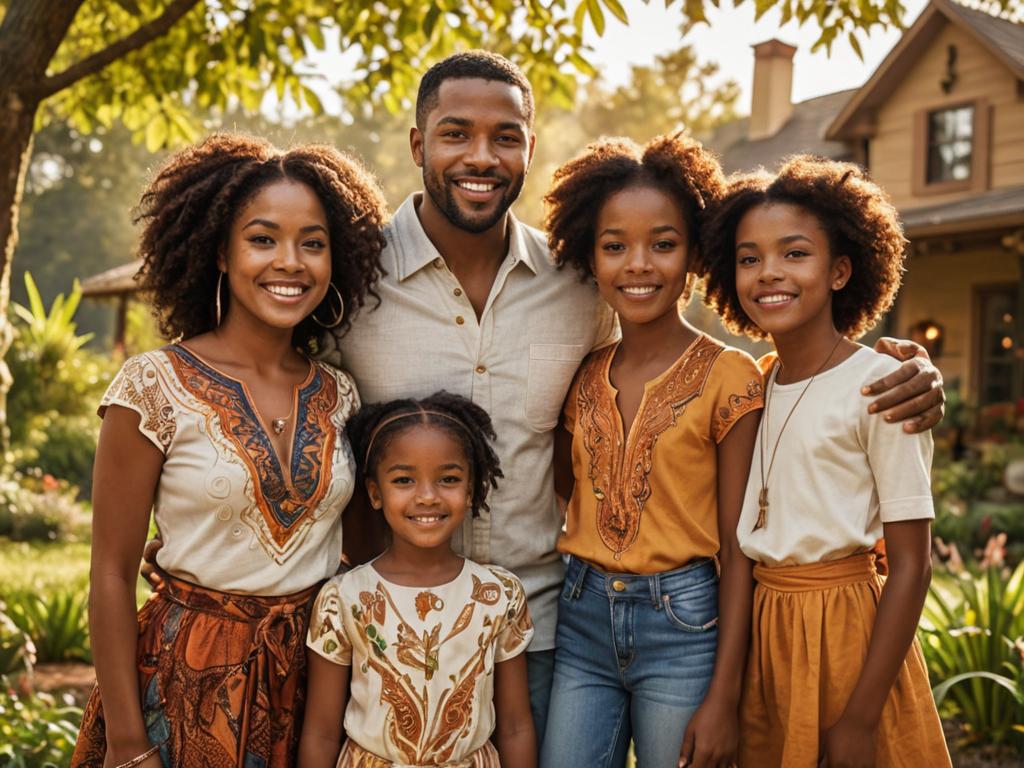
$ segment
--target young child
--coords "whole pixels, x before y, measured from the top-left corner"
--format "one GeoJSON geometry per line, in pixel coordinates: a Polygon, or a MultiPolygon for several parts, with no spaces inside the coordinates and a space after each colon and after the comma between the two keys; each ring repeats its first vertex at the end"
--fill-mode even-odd
{"type": "Polygon", "coordinates": [[[774,177],[763,173],[738,178],[706,228],[704,249],[709,265],[707,298],[733,330],[772,340],[779,356],[766,381],[765,405],[738,530],[742,551],[756,562],[752,641],[741,710],[740,765],[760,768],[834,766],[949,766],[950,762],[915,633],[930,578],[930,520],[933,514],[929,477],[933,445],[929,433],[913,434],[865,412],[859,395],[863,385],[896,369],[897,361],[854,343],[891,304],[900,283],[906,244],[897,215],[887,196],[854,165],[801,156],[788,160],[774,177]],[[884,584],[876,572],[872,548],[884,534],[890,574],[884,584]]]}
{"type": "Polygon", "coordinates": [[[371,505],[382,512],[393,536],[389,549],[375,559],[327,582],[315,603],[308,636],[309,697],[298,761],[305,768],[389,768],[394,765],[533,768],[536,764],[536,746],[529,703],[524,652],[533,634],[522,583],[508,571],[461,558],[451,549],[451,537],[462,528],[466,512],[486,509],[486,496],[501,475],[498,459],[488,441],[495,438],[489,416],[479,407],[462,397],[440,392],[421,400],[401,400],[364,407],[350,422],[349,433],[357,459],[361,461],[371,505]]]}
{"type": "Polygon", "coordinates": [[[585,279],[592,279],[620,319],[621,341],[592,353],[583,363],[570,390],[556,442],[556,488],[568,502],[565,531],[557,547],[569,560],[560,602],[554,682],[541,763],[547,768],[624,765],[631,738],[640,767],[675,768],[682,757],[701,765],[728,765],[735,756],[739,697],[748,639],[752,588],[751,564],[740,552],[735,535],[761,403],[761,375],[749,355],[727,347],[692,328],[679,314],[694,276],[699,226],[704,210],[725,188],[717,160],[697,142],[680,134],[655,139],[642,149],[627,140],[600,141],[558,170],[547,199],[549,241],[556,261],[576,267],[585,279]]]}

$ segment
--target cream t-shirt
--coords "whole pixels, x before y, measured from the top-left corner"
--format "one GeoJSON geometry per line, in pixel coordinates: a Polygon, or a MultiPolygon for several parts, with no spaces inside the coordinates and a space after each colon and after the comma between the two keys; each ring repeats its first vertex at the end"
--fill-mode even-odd
{"type": "Polygon", "coordinates": [[[930,433],[906,434],[900,424],[890,424],[878,415],[867,413],[868,399],[859,393],[862,386],[896,370],[900,361],[862,347],[842,363],[816,377],[796,407],[782,435],[767,484],[769,504],[765,526],[755,532],[761,483],[762,439],[764,468],[767,473],[780,428],[807,384],[807,380],[784,385],[774,383],[778,367],[771,372],[766,388],[767,404],[757,439],[738,530],[739,545],[748,557],[768,566],[803,564],[835,560],[871,549],[881,536],[883,523],[935,517],[929,477],[934,443],[930,433]]]}

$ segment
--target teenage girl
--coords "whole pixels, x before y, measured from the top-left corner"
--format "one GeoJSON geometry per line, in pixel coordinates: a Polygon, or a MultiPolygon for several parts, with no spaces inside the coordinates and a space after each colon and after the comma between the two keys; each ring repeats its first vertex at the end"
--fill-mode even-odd
{"type": "Polygon", "coordinates": [[[890,306],[900,284],[906,240],[889,198],[854,165],[801,156],[788,160],[774,177],[763,173],[736,179],[705,231],[704,251],[709,263],[708,298],[733,330],[771,339],[779,356],[766,381],[765,406],[740,519],[739,539],[743,552],[756,562],[752,640],[741,711],[740,766],[802,768],[818,766],[946,766],[950,763],[915,633],[930,579],[930,520],[934,517],[929,479],[932,448],[930,433],[914,434],[865,412],[860,397],[861,386],[896,369],[897,361],[854,343],[890,306]],[[876,572],[873,548],[884,535],[889,571],[884,584],[876,572]]]}
{"type": "Polygon", "coordinates": [[[140,203],[142,284],[155,306],[164,336],[181,341],[128,359],[100,403],[102,423],[94,470],[90,624],[98,686],[87,706],[72,766],[294,766],[304,703],[306,619],[320,583],[336,571],[342,548],[339,514],[351,495],[356,478],[343,426],[359,401],[350,376],[309,359],[327,327],[345,327],[379,274],[385,202],[373,178],[353,160],[330,147],[304,146],[283,153],[261,139],[220,133],[171,157],[147,189],[140,203]],[[163,544],[156,558],[164,578],[136,617],[136,580],[152,510],[163,544]]]}
{"type": "Polygon", "coordinates": [[[747,647],[752,582],[750,562],[740,552],[735,535],[762,398],[760,373],[751,357],[700,333],[680,316],[694,277],[699,227],[705,209],[721,195],[725,183],[717,160],[698,143],[681,134],[656,139],[641,149],[627,140],[602,140],[559,169],[547,198],[549,242],[556,261],[576,267],[583,278],[595,280],[601,295],[618,314],[622,340],[589,355],[570,389],[556,443],[556,487],[568,503],[565,531],[557,546],[569,561],[560,603],[553,691],[541,763],[547,768],[624,766],[631,738],[640,767],[673,768],[683,759],[702,766],[726,765],[735,757],[740,686],[747,647]]]}
{"type": "Polygon", "coordinates": [[[521,582],[507,570],[466,560],[452,551],[451,536],[462,529],[466,514],[486,510],[486,497],[501,475],[498,459],[489,442],[495,438],[488,414],[465,398],[441,392],[421,400],[401,400],[365,407],[349,424],[353,449],[362,465],[371,505],[382,513],[391,531],[391,546],[377,558],[327,582],[314,605],[307,642],[310,671],[309,706],[300,748],[300,765],[309,768],[387,768],[394,765],[535,768],[536,747],[529,699],[524,652],[534,632],[521,582]]]}

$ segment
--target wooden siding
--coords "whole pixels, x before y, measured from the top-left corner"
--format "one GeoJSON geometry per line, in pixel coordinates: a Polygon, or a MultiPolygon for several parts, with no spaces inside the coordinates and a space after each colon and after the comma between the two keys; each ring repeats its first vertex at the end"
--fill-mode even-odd
{"type": "Polygon", "coordinates": [[[979,190],[964,190],[940,194],[914,195],[914,154],[926,151],[915,139],[915,123],[925,111],[960,105],[978,99],[987,100],[990,111],[990,137],[988,167],[988,189],[1024,185],[1024,101],[1019,94],[1018,83],[1007,68],[964,31],[948,22],[923,55],[918,58],[903,76],[903,81],[877,113],[877,131],[871,141],[870,159],[872,175],[890,194],[898,207],[905,209],[948,202],[974,194],[979,190]],[[939,84],[946,77],[948,48],[951,44],[957,47],[956,82],[947,95],[939,84]]]}

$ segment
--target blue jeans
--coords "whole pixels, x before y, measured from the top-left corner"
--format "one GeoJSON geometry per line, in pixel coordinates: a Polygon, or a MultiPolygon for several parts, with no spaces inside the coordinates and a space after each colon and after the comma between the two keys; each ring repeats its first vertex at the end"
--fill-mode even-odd
{"type": "Polygon", "coordinates": [[[622,768],[632,738],[639,768],[676,768],[686,725],[706,693],[712,675],[717,643],[718,581],[713,561],[702,560],[675,571],[647,576],[605,573],[573,557],[569,562],[559,607],[553,687],[540,764],[542,768],[622,768]]]}

